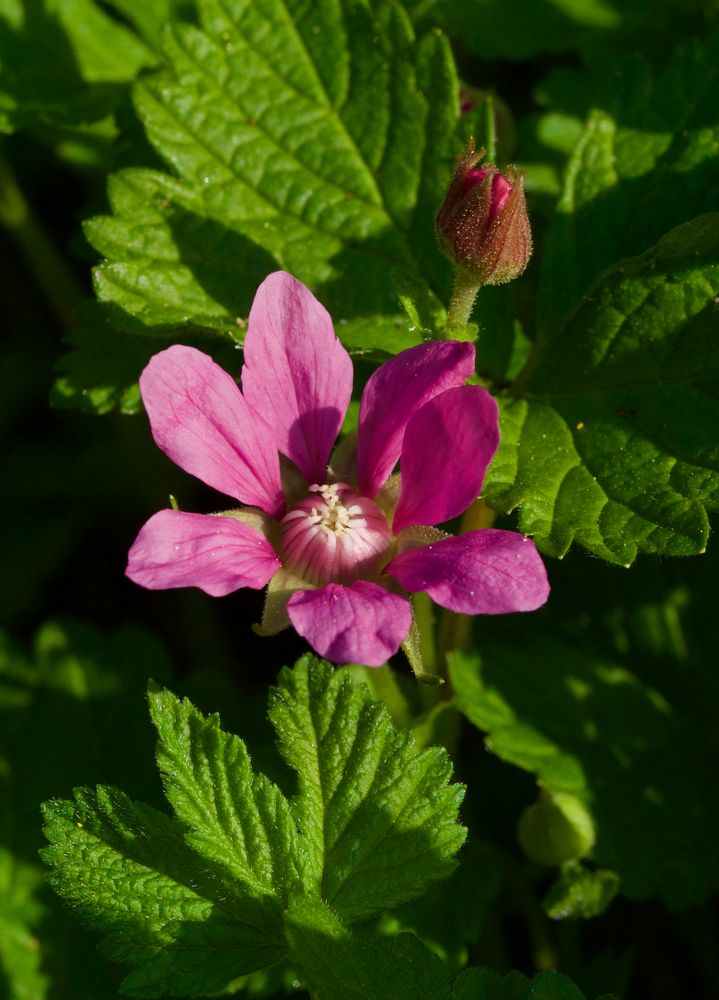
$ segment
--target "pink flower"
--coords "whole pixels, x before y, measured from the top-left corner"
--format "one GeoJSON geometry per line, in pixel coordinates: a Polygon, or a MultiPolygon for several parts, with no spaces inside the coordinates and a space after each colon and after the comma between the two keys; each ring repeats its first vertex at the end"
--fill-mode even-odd
{"type": "Polygon", "coordinates": [[[381,366],[370,378],[362,395],[357,435],[345,439],[329,460],[352,393],[351,359],[334,334],[330,316],[304,285],[284,272],[271,274],[258,289],[249,317],[241,387],[207,355],[191,347],[173,346],[152,357],[139,382],[156,443],[181,468],[246,506],[219,516],[162,510],[145,523],[130,551],[127,576],[150,590],[192,586],[218,597],[242,587],[269,587],[262,630],[269,635],[291,623],[319,654],[337,662],[382,665],[407,637],[413,617],[407,593],[424,590],[442,607],[473,615],[535,610],[548,598],[547,574],[532,542],[515,532],[488,529],[451,537],[433,527],[462,513],[476,499],[499,440],[496,402],[483,388],[463,385],[474,369],[474,346],[464,342],[432,342],[409,349],[381,366]],[[402,478],[392,473],[399,458],[402,478]]]}

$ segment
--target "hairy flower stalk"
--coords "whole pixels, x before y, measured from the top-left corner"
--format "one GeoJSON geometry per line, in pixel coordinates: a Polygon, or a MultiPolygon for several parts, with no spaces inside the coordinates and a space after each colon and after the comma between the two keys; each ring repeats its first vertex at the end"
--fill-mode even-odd
{"type": "Polygon", "coordinates": [[[419,345],[394,357],[375,372],[363,391],[355,446],[329,458],[352,394],[351,360],[334,334],[329,314],[304,286],[288,274],[276,272],[259,287],[248,321],[242,388],[208,356],[191,347],[173,346],[153,357],[140,378],[141,391],[156,443],[182,468],[244,505],[216,516],[164,509],[148,520],[130,549],[127,575],[149,589],[195,586],[216,597],[244,587],[269,589],[261,631],[268,635],[292,624],[319,654],[335,661],[382,665],[407,638],[413,621],[409,595],[423,590],[445,609],[472,614],[493,614],[537,609],[548,597],[547,575],[532,542],[517,533],[490,529],[452,537],[434,527],[460,515],[476,498],[499,440],[496,402],[482,387],[464,385],[474,368],[474,348],[469,343],[437,342],[419,345]],[[284,493],[279,456],[289,460],[293,486],[284,493]]]}

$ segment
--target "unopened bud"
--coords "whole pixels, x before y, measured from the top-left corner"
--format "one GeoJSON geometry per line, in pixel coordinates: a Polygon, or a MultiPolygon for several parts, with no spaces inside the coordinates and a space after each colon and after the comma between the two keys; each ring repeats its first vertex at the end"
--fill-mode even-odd
{"type": "Polygon", "coordinates": [[[514,279],[524,271],[531,255],[532,241],[525,200],[523,175],[510,166],[503,175],[493,163],[477,167],[484,151],[476,152],[471,145],[466,154],[459,160],[444,201],[436,216],[436,233],[441,248],[451,261],[481,284],[500,284],[514,279]]]}

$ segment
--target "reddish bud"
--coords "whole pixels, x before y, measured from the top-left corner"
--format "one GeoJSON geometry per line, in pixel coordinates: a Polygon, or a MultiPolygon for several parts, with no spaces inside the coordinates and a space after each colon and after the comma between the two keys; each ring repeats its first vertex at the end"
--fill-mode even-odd
{"type": "Polygon", "coordinates": [[[453,263],[475,278],[479,284],[500,284],[512,280],[524,271],[531,255],[532,241],[524,194],[523,175],[510,167],[505,175],[493,164],[475,166],[484,154],[471,147],[459,161],[442,205],[437,213],[435,221],[437,237],[441,248],[453,263]]]}

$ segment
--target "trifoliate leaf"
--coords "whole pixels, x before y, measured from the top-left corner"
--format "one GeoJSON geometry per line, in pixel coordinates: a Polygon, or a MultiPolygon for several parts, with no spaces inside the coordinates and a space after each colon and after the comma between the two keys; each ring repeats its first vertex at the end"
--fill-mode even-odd
{"type": "Polygon", "coordinates": [[[392,282],[392,270],[399,267],[432,293],[445,290],[450,271],[435,245],[432,218],[451,167],[458,110],[458,86],[447,41],[436,31],[416,41],[406,13],[395,1],[310,4],[297,0],[271,0],[260,7],[245,0],[198,0],[200,28],[179,24],[166,31],[164,45],[167,67],[136,86],[135,103],[150,140],[173,173],[131,169],[113,176],[108,187],[113,215],[89,221],[86,234],[105,259],[95,273],[98,298],[112,306],[116,325],[133,330],[173,330],[177,339],[187,330],[210,329],[241,340],[241,327],[258,283],[271,269],[286,268],[310,286],[331,310],[339,335],[353,351],[394,353],[421,340],[399,313],[392,282]]]}
{"type": "Polygon", "coordinates": [[[449,971],[412,933],[386,938],[366,929],[351,933],[328,907],[318,902],[299,898],[290,908],[287,918],[287,933],[295,954],[301,957],[301,967],[309,987],[325,1000],[429,1000],[450,1000],[451,994],[449,971]]]}
{"type": "Polygon", "coordinates": [[[629,565],[640,551],[684,556],[704,551],[709,531],[707,512],[719,507],[719,360],[715,330],[719,314],[719,214],[703,216],[672,231],[645,255],[618,264],[603,275],[565,325],[537,354],[537,365],[521,386],[526,398],[502,398],[503,446],[490,471],[486,495],[489,502],[504,512],[520,506],[520,530],[533,536],[544,551],[562,557],[574,540],[608,561],[629,565]]]}
{"type": "MultiPolygon", "coordinates": [[[[443,750],[414,751],[411,734],[396,732],[384,707],[372,702],[367,687],[307,656],[292,671],[284,670],[270,706],[284,756],[300,777],[299,793],[291,805],[264,776],[253,774],[243,741],[222,731],[217,716],[205,717],[190,704],[165,691],[150,693],[152,715],[159,733],[158,761],[174,820],[109,788],[78,791],[74,802],[51,802],[46,805],[48,847],[44,858],[54,869],[53,884],[85,921],[105,935],[103,950],[115,961],[136,966],[123,983],[124,992],[134,996],[199,995],[228,989],[238,978],[283,959],[314,971],[316,936],[330,920],[328,952],[319,963],[339,964],[351,938],[334,911],[352,921],[421,892],[430,880],[450,871],[465,832],[455,820],[463,789],[447,785],[449,762],[443,750]],[[289,913],[320,913],[320,924],[295,919],[289,913]]],[[[419,954],[418,981],[431,967],[444,983],[448,972],[415,938],[379,948],[385,965],[406,960],[409,975],[419,954]]],[[[375,945],[360,934],[357,961],[375,945]]],[[[370,954],[367,976],[381,982],[370,954]]]]}
{"type": "Polygon", "coordinates": [[[411,733],[395,729],[383,704],[373,701],[365,685],[354,685],[350,676],[306,656],[291,671],[284,670],[270,698],[270,717],[278,732],[280,751],[299,776],[299,794],[295,801],[295,813],[308,855],[308,876],[314,889],[343,918],[352,922],[419,895],[430,881],[446,875],[454,868],[453,857],[465,838],[465,830],[455,822],[464,789],[456,785],[446,786],[452,767],[444,749],[430,748],[416,754],[411,733]]]}

